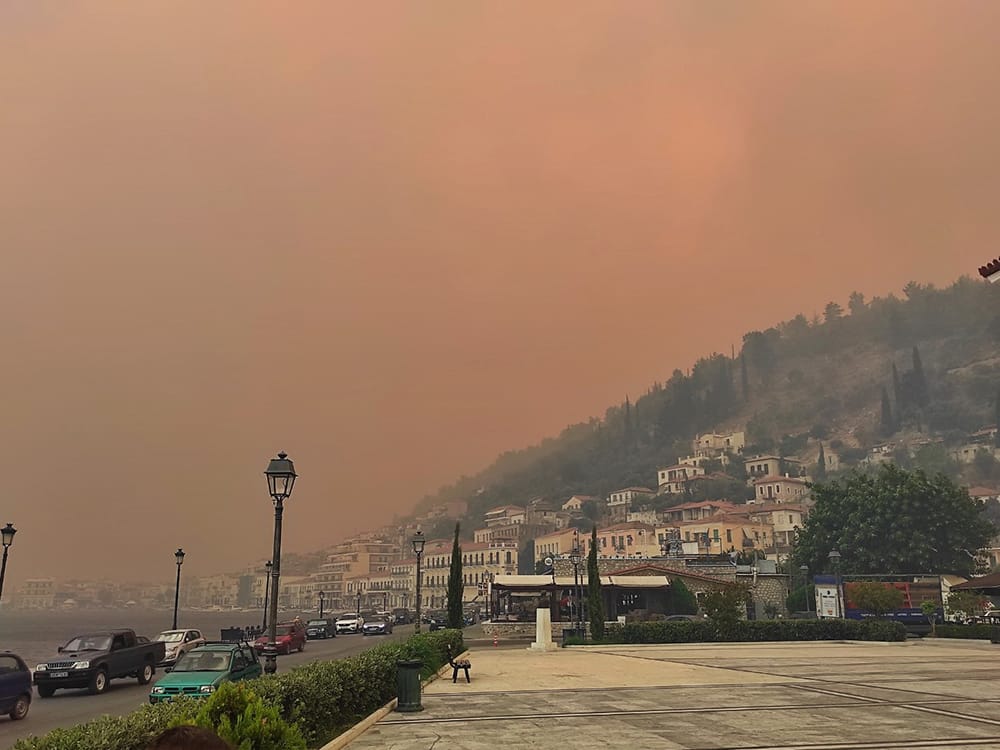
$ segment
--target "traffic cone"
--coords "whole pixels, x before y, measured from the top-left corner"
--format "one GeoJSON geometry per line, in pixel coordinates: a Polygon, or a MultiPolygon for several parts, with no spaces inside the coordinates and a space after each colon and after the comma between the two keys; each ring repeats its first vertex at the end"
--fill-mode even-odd
{"type": "Polygon", "coordinates": [[[498,634],[495,633],[493,637],[493,645],[494,647],[498,647],[498,634]]]}

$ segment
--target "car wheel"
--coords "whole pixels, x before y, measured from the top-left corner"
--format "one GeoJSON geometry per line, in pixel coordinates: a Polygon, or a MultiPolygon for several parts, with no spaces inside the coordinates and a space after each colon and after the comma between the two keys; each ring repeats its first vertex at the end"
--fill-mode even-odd
{"type": "Polygon", "coordinates": [[[108,679],[106,671],[104,669],[100,669],[95,672],[90,681],[89,688],[89,692],[94,695],[102,694],[106,691],[108,683],[108,679]]]}
{"type": "Polygon", "coordinates": [[[30,700],[28,696],[23,695],[18,698],[10,712],[10,718],[13,720],[19,720],[23,719],[27,716],[30,706],[30,700]]]}
{"type": "Polygon", "coordinates": [[[37,688],[40,698],[49,698],[53,696],[55,692],[55,688],[47,686],[38,686],[37,688]]]}
{"type": "Polygon", "coordinates": [[[147,662],[140,671],[137,678],[140,685],[148,684],[152,679],[154,672],[153,666],[147,662]]]}

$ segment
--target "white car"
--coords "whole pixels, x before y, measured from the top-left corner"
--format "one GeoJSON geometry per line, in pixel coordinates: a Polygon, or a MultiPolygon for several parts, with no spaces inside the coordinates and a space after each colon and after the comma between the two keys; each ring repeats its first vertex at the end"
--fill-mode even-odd
{"type": "Polygon", "coordinates": [[[336,631],[338,634],[345,633],[361,633],[364,626],[364,618],[354,613],[348,613],[339,617],[336,621],[336,631]]]}
{"type": "Polygon", "coordinates": [[[165,654],[161,665],[173,665],[182,655],[207,642],[200,631],[193,629],[169,630],[161,632],[154,640],[165,642],[165,654]]]}

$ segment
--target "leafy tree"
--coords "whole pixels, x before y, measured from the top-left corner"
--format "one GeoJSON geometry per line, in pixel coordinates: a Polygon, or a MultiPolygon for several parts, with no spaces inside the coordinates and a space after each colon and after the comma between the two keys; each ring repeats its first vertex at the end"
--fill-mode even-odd
{"type": "Polygon", "coordinates": [[[698,613],[699,609],[697,598],[694,594],[686,585],[682,579],[678,578],[673,578],[670,583],[669,596],[670,608],[671,614],[686,614],[693,615],[698,613]]]}
{"type": "Polygon", "coordinates": [[[174,725],[189,724],[211,729],[238,750],[306,750],[307,745],[297,725],[288,723],[282,718],[280,708],[266,703],[244,683],[224,682],[199,710],[194,721],[179,721],[174,725]]]}
{"type": "Polygon", "coordinates": [[[750,600],[750,589],[743,584],[727,584],[719,588],[708,592],[703,596],[701,601],[702,607],[721,635],[733,631],[740,621],[745,619],[747,604],[750,600]]]}
{"type": "Polygon", "coordinates": [[[587,562],[588,588],[588,595],[587,610],[589,617],[590,632],[593,640],[600,641],[604,635],[604,611],[599,572],[598,559],[597,526],[592,526],[591,544],[587,562]]]}
{"type": "Polygon", "coordinates": [[[892,435],[895,431],[891,404],[885,387],[883,387],[881,394],[881,410],[880,431],[883,436],[887,436],[892,435]]]}
{"type": "Polygon", "coordinates": [[[456,522],[455,526],[453,546],[447,590],[447,615],[448,627],[460,629],[464,626],[463,609],[463,600],[464,586],[462,570],[462,554],[459,540],[460,524],[456,522]]]}
{"type": "Polygon", "coordinates": [[[786,606],[789,612],[802,612],[814,609],[815,595],[815,586],[811,584],[807,586],[800,586],[789,593],[786,599],[786,606]]]}
{"type": "Polygon", "coordinates": [[[841,479],[813,486],[814,507],[801,530],[794,556],[794,566],[807,565],[811,571],[829,570],[828,554],[834,549],[840,550],[842,572],[860,574],[925,572],[929,570],[968,575],[974,570],[975,562],[961,550],[983,548],[993,536],[994,528],[965,490],[943,474],[929,476],[920,470],[908,472],[890,463],[882,465],[874,474],[854,472],[841,479]]]}
{"type": "Polygon", "coordinates": [[[903,592],[896,587],[878,582],[868,581],[869,582],[853,583],[847,585],[845,594],[849,601],[862,610],[870,612],[878,618],[882,618],[887,614],[896,610],[901,606],[904,600],[903,592]]]}
{"type": "Polygon", "coordinates": [[[931,626],[931,632],[930,634],[932,637],[936,635],[936,625],[938,605],[937,603],[931,600],[925,600],[920,603],[921,610],[931,626]]]}
{"type": "Polygon", "coordinates": [[[958,614],[966,618],[980,617],[984,614],[986,607],[986,600],[982,594],[970,591],[954,591],[949,593],[946,603],[946,610],[951,613],[958,614]]]}
{"type": "Polygon", "coordinates": [[[988,449],[978,449],[974,457],[972,464],[973,471],[978,481],[993,481],[1000,473],[1000,462],[998,462],[992,450],[988,449]]]}
{"type": "Polygon", "coordinates": [[[518,574],[523,575],[531,574],[535,572],[535,544],[534,539],[527,539],[518,551],[518,574]]]}

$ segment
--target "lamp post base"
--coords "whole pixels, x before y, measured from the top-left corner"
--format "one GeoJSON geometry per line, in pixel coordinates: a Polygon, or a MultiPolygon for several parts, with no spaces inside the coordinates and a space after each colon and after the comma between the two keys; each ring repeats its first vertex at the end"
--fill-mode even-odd
{"type": "Polygon", "coordinates": [[[277,670],[277,651],[278,650],[269,645],[264,648],[265,663],[263,669],[266,674],[274,674],[277,670]]]}

